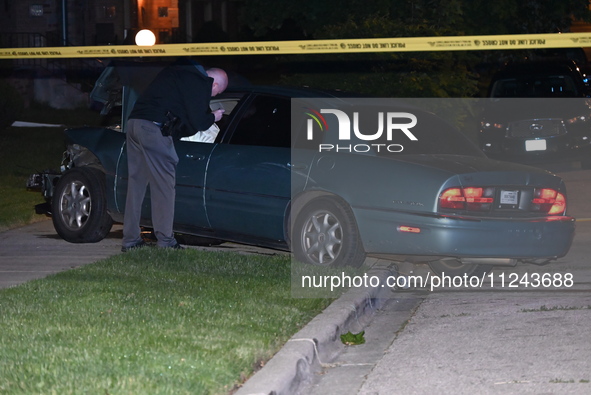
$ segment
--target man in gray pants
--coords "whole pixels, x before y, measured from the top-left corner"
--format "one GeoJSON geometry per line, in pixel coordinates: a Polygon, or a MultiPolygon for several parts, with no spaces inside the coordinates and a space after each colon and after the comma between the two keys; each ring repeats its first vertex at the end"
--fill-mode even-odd
{"type": "Polygon", "coordinates": [[[227,75],[223,70],[215,68],[206,70],[200,65],[190,60],[182,59],[161,72],[138,99],[130,115],[127,126],[128,185],[124,218],[122,248],[123,252],[146,245],[141,237],[140,230],[141,209],[147,186],[150,184],[152,224],[157,241],[157,247],[182,249],[174,237],[173,231],[176,167],[178,160],[172,137],[162,128],[173,115],[183,125],[184,134],[176,138],[194,134],[201,130],[205,130],[222,118],[223,110],[210,111],[209,104],[210,98],[224,91],[228,85],[227,75]]]}

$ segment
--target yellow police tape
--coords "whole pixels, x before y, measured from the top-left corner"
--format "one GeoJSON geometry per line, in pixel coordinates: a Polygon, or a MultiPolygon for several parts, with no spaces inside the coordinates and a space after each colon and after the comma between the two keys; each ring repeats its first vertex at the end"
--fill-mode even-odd
{"type": "Polygon", "coordinates": [[[128,45],[63,47],[0,48],[0,59],[45,58],[95,58],[120,57],[173,56],[250,55],[299,54],[361,53],[366,52],[417,52],[434,51],[501,50],[586,47],[591,45],[591,33],[554,33],[548,34],[465,36],[419,37],[408,37],[353,39],[251,42],[168,44],[161,44],[148,47],[144,46],[128,45]]]}

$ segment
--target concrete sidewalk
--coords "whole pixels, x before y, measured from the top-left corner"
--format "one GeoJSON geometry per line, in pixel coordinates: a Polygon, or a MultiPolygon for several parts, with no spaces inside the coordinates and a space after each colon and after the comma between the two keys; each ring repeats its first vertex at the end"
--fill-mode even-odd
{"type": "Polygon", "coordinates": [[[27,281],[44,277],[48,275],[89,264],[121,252],[121,226],[115,226],[107,238],[98,243],[88,244],[74,244],[66,242],[57,235],[51,220],[43,220],[43,221],[8,231],[0,232],[0,288],[4,288],[17,285],[27,281]]]}
{"type": "MultiPolygon", "coordinates": [[[[0,289],[20,284],[35,279],[42,278],[48,275],[90,264],[113,255],[121,253],[122,225],[116,223],[107,237],[98,243],[88,243],[76,244],[67,242],[58,236],[49,218],[17,229],[0,232],[0,289]]],[[[211,251],[221,251],[251,254],[276,254],[285,252],[234,243],[225,243],[221,245],[209,247],[190,246],[193,248],[211,251]]]]}

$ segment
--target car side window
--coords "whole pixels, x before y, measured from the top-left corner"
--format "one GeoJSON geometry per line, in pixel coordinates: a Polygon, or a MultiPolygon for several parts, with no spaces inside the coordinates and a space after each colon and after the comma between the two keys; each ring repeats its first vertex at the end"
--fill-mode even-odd
{"type": "Polygon", "coordinates": [[[259,95],[250,103],[239,121],[229,142],[230,144],[241,145],[249,145],[290,148],[291,144],[291,130],[290,126],[291,118],[290,114],[291,108],[290,100],[285,98],[274,96],[259,95]]]}
{"type": "Polygon", "coordinates": [[[230,115],[238,103],[238,99],[223,99],[219,100],[212,100],[210,103],[210,107],[212,111],[219,109],[224,109],[224,114],[220,120],[211,125],[209,129],[195,133],[194,135],[181,138],[182,141],[206,143],[213,143],[216,141],[218,134],[223,133],[227,127],[230,115]]]}

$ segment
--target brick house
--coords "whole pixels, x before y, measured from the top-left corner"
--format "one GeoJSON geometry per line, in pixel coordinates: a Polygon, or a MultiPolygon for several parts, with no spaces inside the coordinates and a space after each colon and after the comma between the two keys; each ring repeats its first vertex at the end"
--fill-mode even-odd
{"type": "MultiPolygon", "coordinates": [[[[135,33],[142,29],[150,29],[155,33],[158,43],[204,42],[238,40],[237,10],[243,0],[0,0],[0,48],[109,45],[134,44],[135,33]]],[[[30,59],[12,61],[12,66],[2,61],[4,78],[9,71],[9,81],[21,91],[27,103],[33,100],[48,102],[54,107],[79,106],[87,99],[86,95],[91,87],[87,84],[98,75],[104,66],[104,61],[90,59],[30,59]],[[86,82],[81,80],[80,74],[89,74],[86,82]],[[72,82],[75,73],[77,82],[72,82]]]]}
{"type": "Polygon", "coordinates": [[[67,45],[82,46],[133,43],[133,35],[140,29],[150,29],[157,35],[157,43],[184,42],[198,42],[200,35],[205,28],[213,26],[230,39],[238,39],[237,11],[242,0],[24,0],[0,0],[0,47],[48,46],[58,46],[67,45]]]}

